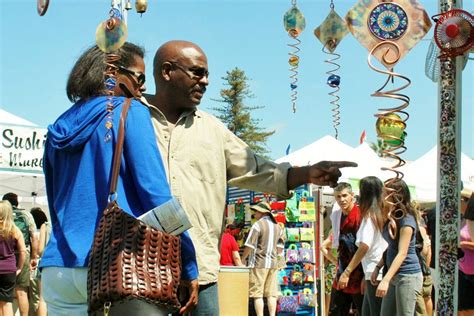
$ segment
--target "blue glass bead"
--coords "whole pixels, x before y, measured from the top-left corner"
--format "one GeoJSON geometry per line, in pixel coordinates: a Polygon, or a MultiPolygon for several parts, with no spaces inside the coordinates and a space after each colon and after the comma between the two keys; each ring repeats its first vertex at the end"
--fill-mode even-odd
{"type": "Polygon", "coordinates": [[[298,87],[297,86],[296,84],[290,84],[291,89],[294,90],[298,87]]]}
{"type": "Polygon", "coordinates": [[[338,87],[340,83],[340,76],[336,75],[330,75],[327,80],[327,84],[331,87],[338,87]]]}

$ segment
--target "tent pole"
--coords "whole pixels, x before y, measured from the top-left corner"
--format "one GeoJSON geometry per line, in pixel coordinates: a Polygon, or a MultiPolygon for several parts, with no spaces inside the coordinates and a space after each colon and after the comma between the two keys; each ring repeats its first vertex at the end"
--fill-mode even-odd
{"type": "MultiPolygon", "coordinates": [[[[437,277],[437,315],[457,315],[458,289],[458,271],[457,250],[459,237],[460,177],[461,119],[461,76],[462,72],[461,57],[449,58],[440,62],[440,76],[438,86],[438,161],[437,185],[436,244],[436,252],[439,258],[436,263],[437,277]]],[[[443,13],[455,8],[462,8],[462,0],[438,0],[439,12],[443,13]]]]}

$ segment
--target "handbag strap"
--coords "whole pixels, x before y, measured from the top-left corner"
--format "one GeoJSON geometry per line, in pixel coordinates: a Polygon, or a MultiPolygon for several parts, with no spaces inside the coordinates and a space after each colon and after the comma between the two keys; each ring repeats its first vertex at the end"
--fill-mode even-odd
{"type": "Polygon", "coordinates": [[[116,144],[113,156],[112,171],[109,193],[109,202],[116,199],[116,192],[121,159],[123,148],[125,129],[125,123],[131,103],[131,98],[127,98],[124,103],[121,114],[119,124],[119,128],[117,140],[117,144],[116,144]]]}

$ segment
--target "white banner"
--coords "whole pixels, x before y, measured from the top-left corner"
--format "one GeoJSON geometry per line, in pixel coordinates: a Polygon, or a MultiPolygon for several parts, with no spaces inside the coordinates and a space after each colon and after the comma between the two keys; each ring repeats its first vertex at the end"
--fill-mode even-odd
{"type": "Polygon", "coordinates": [[[0,123],[0,170],[29,172],[34,173],[42,173],[43,167],[43,156],[45,143],[46,139],[47,129],[41,128],[22,126],[3,124],[0,123]]]}

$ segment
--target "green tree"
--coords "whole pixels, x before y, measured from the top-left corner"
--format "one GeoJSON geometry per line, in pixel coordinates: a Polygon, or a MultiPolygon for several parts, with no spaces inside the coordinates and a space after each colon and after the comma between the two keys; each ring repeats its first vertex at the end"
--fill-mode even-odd
{"type": "Polygon", "coordinates": [[[269,136],[273,135],[276,131],[267,131],[258,126],[262,120],[251,117],[251,111],[264,108],[263,106],[251,106],[246,104],[246,100],[254,97],[251,91],[248,83],[249,79],[246,75],[244,71],[236,67],[232,70],[226,72],[226,76],[222,77],[224,84],[227,88],[221,89],[220,93],[221,99],[211,99],[223,104],[221,107],[215,107],[211,109],[217,112],[217,117],[237,136],[249,145],[250,148],[257,154],[266,157],[269,152],[266,146],[266,142],[269,136]]]}

